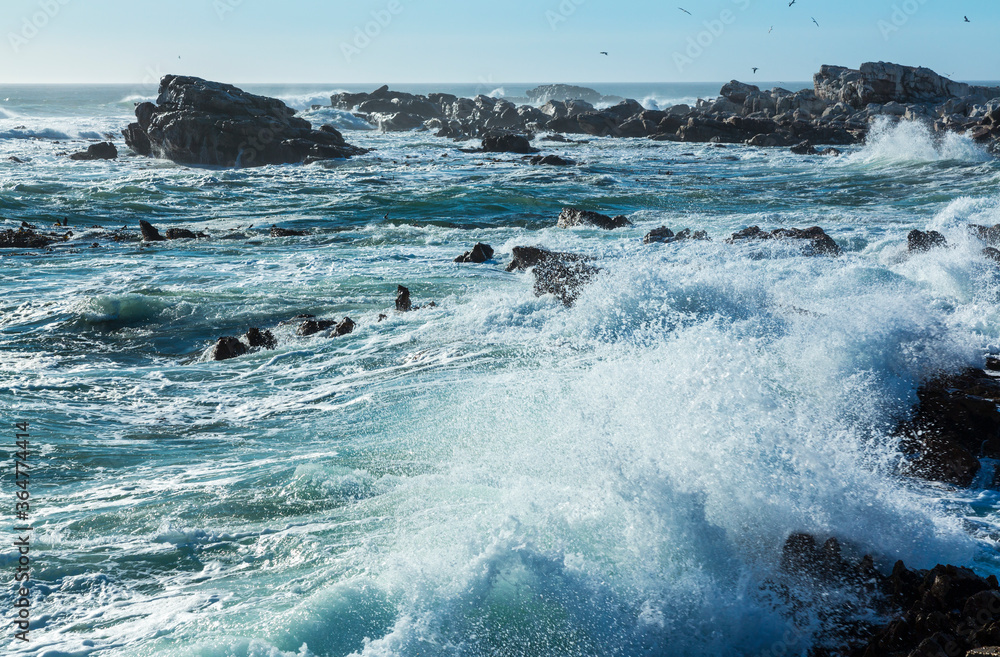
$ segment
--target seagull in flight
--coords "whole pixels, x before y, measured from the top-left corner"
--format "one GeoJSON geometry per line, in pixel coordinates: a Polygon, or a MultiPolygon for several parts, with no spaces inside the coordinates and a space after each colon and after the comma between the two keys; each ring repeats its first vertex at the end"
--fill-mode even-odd
{"type": "Polygon", "coordinates": [[[795,4],[797,0],[791,0],[791,1],[788,6],[790,7],[795,4]]]}
{"type": "Polygon", "coordinates": [[[770,34],[773,30],[773,26],[771,26],[768,33],[770,34]]]}
{"type": "Polygon", "coordinates": [[[815,18],[812,18],[812,22],[814,22],[815,23],[817,27],[819,27],[819,23],[817,22],[815,18]]]}
{"type": "Polygon", "coordinates": [[[968,22],[967,23],[971,22],[966,15],[965,17],[964,15],[964,22],[968,22]]]}
{"type": "Polygon", "coordinates": [[[601,51],[599,54],[606,56],[609,56],[609,53],[605,51],[601,51]]]}
{"type": "Polygon", "coordinates": [[[682,7],[678,7],[678,9],[689,15],[693,15],[692,13],[682,7]]]}
{"type": "Polygon", "coordinates": [[[759,67],[752,67],[752,70],[755,75],[759,67]]]}

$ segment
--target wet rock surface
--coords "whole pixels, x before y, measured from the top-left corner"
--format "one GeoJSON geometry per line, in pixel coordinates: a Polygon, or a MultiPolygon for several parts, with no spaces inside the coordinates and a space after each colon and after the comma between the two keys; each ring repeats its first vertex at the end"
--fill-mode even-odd
{"type": "Polygon", "coordinates": [[[591,226],[609,230],[631,226],[634,224],[625,217],[620,215],[613,218],[603,214],[587,210],[583,210],[576,208],[564,208],[559,217],[557,223],[557,227],[562,228],[570,228],[580,226],[591,226]]]}
{"type": "Polygon", "coordinates": [[[345,158],[364,153],[364,149],[349,145],[336,129],[314,130],[308,121],[295,116],[296,112],[279,100],[251,94],[231,85],[185,76],[166,75],[162,78],[156,103],[140,103],[135,110],[137,121],[123,131],[127,145],[140,155],[160,157],[184,164],[231,167],[299,163],[307,160],[345,158]]]}
{"type": "Polygon", "coordinates": [[[572,305],[579,296],[579,288],[589,282],[601,270],[588,262],[589,258],[577,254],[561,252],[554,252],[536,247],[514,247],[512,260],[506,268],[508,272],[531,270],[535,279],[533,289],[536,296],[542,296],[553,293],[564,305],[572,305]]]}
{"type": "Polygon", "coordinates": [[[118,158],[118,151],[114,144],[109,141],[90,145],[86,151],[72,154],[69,159],[76,160],[112,160],[118,158]]]}
{"type": "Polygon", "coordinates": [[[482,243],[477,243],[472,250],[465,253],[455,259],[455,263],[474,263],[479,264],[484,263],[493,258],[494,250],[490,245],[482,243]]]}
{"type": "Polygon", "coordinates": [[[803,229],[791,228],[782,228],[768,232],[761,229],[757,226],[751,226],[732,235],[726,242],[733,243],[760,240],[802,240],[807,246],[805,253],[809,255],[823,255],[838,256],[841,252],[840,248],[832,238],[821,228],[817,226],[803,229]]]}

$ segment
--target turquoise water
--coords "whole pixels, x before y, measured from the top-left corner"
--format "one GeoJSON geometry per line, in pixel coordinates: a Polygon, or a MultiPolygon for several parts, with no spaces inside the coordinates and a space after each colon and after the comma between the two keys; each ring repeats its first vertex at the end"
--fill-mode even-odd
{"type": "MultiPolygon", "coordinates": [[[[515,156],[464,154],[455,143],[425,135],[347,131],[348,141],[375,150],[345,163],[232,171],[188,168],[126,155],[114,162],[73,162],[61,155],[127,122],[129,89],[1,89],[0,126],[0,214],[7,228],[68,218],[74,238],[49,253],[0,254],[0,410],[5,421],[30,420],[36,446],[32,644],[3,640],[13,655],[375,656],[380,655],[720,655],[801,654],[829,630],[829,595],[789,580],[779,567],[780,547],[792,531],[837,537],[856,554],[872,553],[884,568],[900,557],[918,568],[948,561],[997,574],[998,499],[982,485],[964,492],[902,478],[892,428],[914,401],[918,381],[940,368],[957,369],[1000,349],[1000,273],[966,232],[965,223],[1000,224],[1000,166],[964,137],[937,138],[918,126],[884,127],[839,159],[805,158],[774,150],[597,138],[585,144],[539,144],[581,164],[569,169],[529,167],[515,156]],[[592,254],[603,270],[572,307],[533,294],[530,274],[507,274],[502,268],[518,244],[592,254]],[[822,225],[846,251],[839,259],[803,257],[792,244],[726,245],[729,233],[753,224],[766,227],[822,225]],[[209,232],[214,240],[142,245],[105,241],[96,226],[137,228],[138,219],[209,232]],[[274,329],[279,348],[220,363],[206,359],[214,340],[253,326],[274,329]],[[554,228],[565,204],[630,216],[636,227],[612,232],[554,228]],[[299,337],[284,321],[301,313],[356,320],[360,327],[345,338],[299,337]],[[643,246],[644,232],[661,225],[707,229],[712,242],[643,246]],[[904,237],[913,228],[941,230],[953,248],[908,257],[904,237]],[[498,257],[484,266],[451,262],[479,240],[494,245],[498,257]],[[398,283],[433,307],[402,315],[391,311],[398,283]],[[309,231],[305,238],[270,238],[271,224],[309,231]],[[775,593],[777,583],[792,587],[798,603],[775,593]]],[[[284,90],[302,110],[327,89],[284,90]]],[[[327,109],[303,114],[349,128],[351,117],[327,109]]],[[[672,87],[648,93],[682,98],[702,91],[672,87]]],[[[17,554],[5,546],[0,567],[13,573],[17,554]]]]}

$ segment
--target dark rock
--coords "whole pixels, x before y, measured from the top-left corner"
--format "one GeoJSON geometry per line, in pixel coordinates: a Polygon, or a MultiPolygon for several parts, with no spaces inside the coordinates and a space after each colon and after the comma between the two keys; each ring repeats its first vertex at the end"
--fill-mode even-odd
{"type": "Polygon", "coordinates": [[[866,62],[858,70],[826,65],[814,76],[815,95],[821,100],[831,103],[841,102],[857,109],[863,109],[872,103],[881,104],[896,102],[903,104],[942,101],[952,98],[966,97],[975,94],[989,98],[1000,97],[1000,88],[977,87],[953,81],[923,67],[911,67],[883,62],[866,62]]]}
{"type": "Polygon", "coordinates": [[[351,333],[355,330],[356,326],[355,322],[349,318],[345,318],[335,326],[330,337],[342,337],[351,333]]]}
{"type": "Polygon", "coordinates": [[[409,289],[401,285],[399,285],[397,289],[397,295],[395,303],[397,312],[408,312],[413,309],[409,289]]]}
{"type": "Polygon", "coordinates": [[[73,160],[95,160],[99,159],[110,160],[118,158],[117,148],[111,142],[104,142],[95,144],[88,147],[87,151],[75,153],[69,157],[73,160]]]}
{"type": "Polygon", "coordinates": [[[17,231],[10,229],[0,232],[0,248],[44,248],[57,241],[51,237],[41,234],[29,229],[27,230],[22,228],[17,231]]]}
{"type": "Polygon", "coordinates": [[[947,240],[942,234],[936,231],[929,231],[925,232],[918,230],[914,230],[909,233],[907,239],[909,252],[924,252],[935,248],[947,246],[947,240]]]}
{"type": "Polygon", "coordinates": [[[793,154],[804,155],[816,155],[818,152],[809,141],[803,141],[791,147],[791,151],[793,154]]]}
{"type": "Polygon", "coordinates": [[[11,156],[7,158],[7,160],[16,163],[21,164],[25,163],[25,161],[15,156],[11,156]]]}
{"type": "Polygon", "coordinates": [[[140,220],[139,223],[143,241],[153,242],[156,241],[165,241],[165,239],[152,224],[144,220],[140,220]]]}
{"type": "Polygon", "coordinates": [[[574,208],[564,208],[558,218],[557,227],[562,228],[568,228],[578,226],[593,226],[607,230],[625,227],[633,225],[626,217],[620,215],[613,218],[596,212],[574,208]]]}
{"type": "Polygon", "coordinates": [[[982,250],[983,256],[996,262],[1000,262],[1000,250],[993,247],[987,247],[982,250]]]}
{"type": "Polygon", "coordinates": [[[816,226],[804,229],[790,228],[777,229],[769,233],[756,226],[753,226],[733,234],[727,243],[735,243],[740,241],[753,240],[788,239],[805,240],[809,242],[810,248],[808,255],[826,255],[837,256],[842,252],[836,242],[823,231],[820,227],[816,226]]]}
{"type": "Polygon", "coordinates": [[[308,156],[316,159],[347,158],[367,151],[344,143],[339,133],[322,130],[313,130],[309,122],[295,116],[295,112],[279,100],[250,94],[232,86],[192,77],[167,75],[161,80],[157,104],[143,103],[136,107],[137,121],[123,131],[128,146],[141,155],[153,155],[185,164],[233,167],[303,162],[308,156]]]}
{"type": "Polygon", "coordinates": [[[493,258],[494,252],[492,246],[482,243],[477,243],[472,250],[456,258],[454,262],[461,263],[484,263],[493,258]]]}
{"type": "Polygon", "coordinates": [[[535,165],[562,166],[571,166],[575,164],[574,161],[565,159],[557,155],[547,155],[545,156],[535,156],[530,159],[530,164],[535,165]]]}
{"type": "Polygon", "coordinates": [[[664,243],[672,241],[674,239],[675,235],[672,230],[664,226],[651,230],[645,237],[643,241],[645,244],[656,243],[664,243]]]}
{"type": "Polygon", "coordinates": [[[303,337],[307,337],[332,328],[336,325],[336,322],[331,320],[324,320],[308,319],[300,324],[297,330],[297,335],[303,337]]]}
{"type": "Polygon", "coordinates": [[[973,234],[981,240],[992,246],[1000,246],[1000,224],[992,226],[986,226],[971,224],[968,227],[973,234]]]}
{"type": "Polygon", "coordinates": [[[270,330],[262,330],[258,328],[250,328],[246,335],[247,342],[251,348],[272,350],[277,347],[277,340],[270,330]]]}
{"type": "Polygon", "coordinates": [[[275,238],[292,237],[297,237],[306,236],[308,232],[282,228],[276,226],[272,226],[269,233],[271,237],[275,238]]]}
{"type": "Polygon", "coordinates": [[[595,90],[584,87],[562,84],[553,84],[551,85],[544,85],[528,90],[525,95],[533,104],[540,105],[550,101],[559,101],[580,100],[592,104],[603,102],[605,97],[595,90]]]}
{"type": "Polygon", "coordinates": [[[244,355],[248,352],[247,346],[242,343],[238,338],[232,337],[221,337],[213,348],[211,355],[212,359],[216,361],[222,361],[238,357],[244,355]]]}
{"type": "Polygon", "coordinates": [[[482,152],[507,152],[523,154],[528,154],[539,153],[538,149],[533,148],[527,138],[520,135],[503,134],[499,135],[490,135],[483,139],[482,144],[482,152]]]}
{"type": "Polygon", "coordinates": [[[668,227],[660,227],[652,231],[645,236],[643,240],[645,244],[658,243],[669,243],[688,240],[710,241],[706,231],[693,231],[690,229],[684,229],[675,234],[668,227]]]}
{"type": "Polygon", "coordinates": [[[166,240],[185,239],[196,239],[200,237],[205,237],[204,233],[197,234],[187,229],[177,228],[171,228],[166,231],[166,240]]]}
{"type": "Polygon", "coordinates": [[[917,391],[918,403],[911,419],[899,428],[904,438],[903,449],[915,457],[911,469],[916,476],[968,486],[979,470],[978,456],[985,456],[985,446],[1000,438],[1000,381],[977,369],[969,369],[957,375],[937,378],[924,383],[917,391]]]}
{"type": "Polygon", "coordinates": [[[534,293],[538,296],[553,294],[567,306],[572,305],[578,296],[580,287],[589,282],[599,271],[598,267],[588,264],[588,258],[572,253],[553,252],[535,247],[514,247],[512,260],[507,268],[507,272],[531,270],[535,278],[534,293]]]}
{"type": "Polygon", "coordinates": [[[828,156],[839,156],[843,154],[838,148],[829,147],[820,151],[819,150],[819,155],[828,156]]]}

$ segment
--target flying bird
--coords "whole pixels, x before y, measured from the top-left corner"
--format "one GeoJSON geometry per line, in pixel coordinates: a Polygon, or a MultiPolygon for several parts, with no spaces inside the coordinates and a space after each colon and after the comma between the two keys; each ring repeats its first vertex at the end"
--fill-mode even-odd
{"type": "Polygon", "coordinates": [[[755,75],[757,73],[758,67],[753,67],[752,70],[755,75]]]}
{"type": "Polygon", "coordinates": [[[678,9],[689,15],[693,15],[692,13],[682,7],[678,7],[678,9]]]}
{"type": "Polygon", "coordinates": [[[817,22],[815,18],[812,18],[812,22],[814,22],[815,23],[817,27],[819,27],[819,23],[817,22]]]}
{"type": "Polygon", "coordinates": [[[964,15],[964,22],[971,22],[966,15],[965,17],[964,15]]]}
{"type": "Polygon", "coordinates": [[[790,7],[796,3],[796,0],[791,0],[791,1],[788,6],[790,7]]]}
{"type": "Polygon", "coordinates": [[[598,53],[605,56],[609,56],[608,52],[604,51],[600,51],[602,52],[598,53]]]}
{"type": "Polygon", "coordinates": [[[773,30],[773,26],[771,26],[768,33],[770,34],[773,30]]]}

